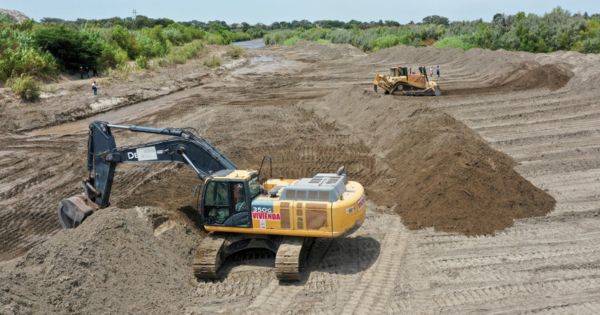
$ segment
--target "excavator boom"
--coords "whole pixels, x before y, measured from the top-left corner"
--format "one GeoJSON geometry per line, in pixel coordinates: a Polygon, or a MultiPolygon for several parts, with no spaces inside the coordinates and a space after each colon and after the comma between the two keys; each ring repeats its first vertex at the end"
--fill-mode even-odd
{"type": "Polygon", "coordinates": [[[154,128],[131,125],[115,125],[100,121],[93,121],[89,127],[87,166],[89,176],[84,182],[85,193],[65,199],[60,201],[58,210],[59,220],[63,227],[72,228],[78,225],[96,209],[108,207],[116,165],[120,163],[168,162],[184,163],[191,166],[197,174],[201,180],[217,171],[226,169],[237,170],[237,166],[208,142],[186,130],[177,128],[154,128]],[[117,147],[111,129],[122,129],[137,132],[173,136],[172,138],[131,146],[117,147]]]}

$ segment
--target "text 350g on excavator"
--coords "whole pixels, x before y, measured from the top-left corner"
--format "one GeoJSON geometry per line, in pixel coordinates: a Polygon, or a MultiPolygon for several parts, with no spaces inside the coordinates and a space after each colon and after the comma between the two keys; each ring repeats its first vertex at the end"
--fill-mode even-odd
{"type": "Polygon", "coordinates": [[[193,264],[194,273],[200,278],[210,279],[219,278],[218,269],[228,256],[247,249],[267,249],[275,254],[275,265],[277,277],[281,280],[298,280],[304,260],[315,238],[334,238],[347,235],[363,223],[366,211],[364,187],[357,182],[347,180],[347,176],[341,167],[336,173],[320,173],[311,178],[293,179],[268,179],[261,183],[259,178],[262,164],[258,172],[253,170],[239,170],[235,164],[205,140],[184,129],[172,128],[154,128],[130,125],[115,125],[95,120],[89,127],[87,166],[89,176],[84,182],[85,192],[60,201],[58,209],[59,221],[64,228],[75,228],[94,212],[108,206],[116,165],[120,163],[161,162],[172,162],[188,164],[194,170],[202,182],[198,206],[203,228],[210,234],[200,242],[193,264]],[[135,132],[149,133],[172,136],[168,139],[133,146],[117,147],[111,129],[124,129],[135,132]]]}

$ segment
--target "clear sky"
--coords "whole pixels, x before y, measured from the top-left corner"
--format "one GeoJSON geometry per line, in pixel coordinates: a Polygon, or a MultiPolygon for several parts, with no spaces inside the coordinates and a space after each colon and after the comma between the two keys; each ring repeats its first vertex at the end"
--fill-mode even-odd
{"type": "Polygon", "coordinates": [[[131,16],[134,9],[141,15],[155,18],[164,17],[179,21],[200,20],[198,21],[223,20],[229,23],[246,22],[253,24],[259,22],[267,24],[277,21],[332,19],[346,21],[353,19],[362,21],[383,20],[394,20],[405,24],[412,20],[416,22],[421,21],[423,17],[435,14],[445,16],[452,20],[472,20],[482,18],[489,22],[495,13],[513,14],[519,11],[530,13],[542,14],[558,6],[573,12],[600,13],[600,0],[503,0],[493,1],[471,0],[420,0],[416,1],[404,0],[355,1],[345,0],[219,0],[215,1],[185,0],[135,0],[129,1],[119,0],[0,0],[0,8],[15,9],[38,21],[45,16],[72,20],[78,18],[105,18],[117,16],[122,17],[131,16]]]}

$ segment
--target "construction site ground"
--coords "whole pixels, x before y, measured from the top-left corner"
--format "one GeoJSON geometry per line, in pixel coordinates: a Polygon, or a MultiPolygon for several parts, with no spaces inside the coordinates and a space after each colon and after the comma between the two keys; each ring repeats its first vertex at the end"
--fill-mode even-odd
{"type": "MultiPolygon", "coordinates": [[[[368,54],[348,45],[328,45],[302,42],[294,46],[248,49],[243,59],[229,60],[216,70],[202,66],[203,56],[184,65],[102,81],[99,97],[91,96],[90,80],[57,82],[39,103],[21,103],[3,89],[1,94],[0,139],[0,314],[45,313],[183,313],[318,314],[527,313],[594,314],[600,313],[600,155],[600,55],[565,52],[538,54],[501,51],[395,47],[368,54]],[[113,189],[112,206],[93,215],[75,230],[61,231],[55,210],[59,199],[81,192],[80,181],[87,175],[85,168],[87,124],[92,120],[163,127],[189,127],[215,145],[242,168],[257,168],[264,154],[274,157],[273,175],[291,178],[306,177],[345,165],[350,179],[361,182],[367,188],[368,212],[364,225],[349,237],[332,240],[319,239],[311,251],[306,271],[299,283],[279,283],[273,270],[273,257],[263,252],[246,252],[225,263],[223,280],[206,282],[194,279],[190,261],[203,234],[197,227],[193,189],[199,182],[189,167],[172,165],[119,166],[113,189]],[[442,97],[389,96],[374,93],[370,83],[375,73],[394,65],[439,65],[442,97]]],[[[157,137],[116,131],[118,145],[144,142],[157,137]]],[[[211,53],[223,55],[224,49],[211,46],[211,53]]]]}

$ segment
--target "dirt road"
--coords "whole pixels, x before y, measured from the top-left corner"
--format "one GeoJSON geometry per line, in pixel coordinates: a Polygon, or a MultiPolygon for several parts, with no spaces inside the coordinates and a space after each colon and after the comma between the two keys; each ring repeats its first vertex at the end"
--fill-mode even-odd
{"type": "MultiPolygon", "coordinates": [[[[289,48],[267,48],[250,51],[245,62],[202,79],[202,84],[166,96],[93,117],[119,123],[193,127],[243,168],[255,168],[263,155],[270,154],[275,160],[274,175],[290,177],[306,176],[345,165],[351,178],[364,184],[373,196],[368,217],[363,227],[348,238],[331,241],[320,240],[313,251],[307,275],[299,284],[280,284],[275,277],[270,259],[254,259],[230,262],[225,280],[214,282],[199,282],[181,292],[181,308],[187,313],[369,313],[503,313],[526,312],[594,314],[600,311],[600,251],[597,246],[600,236],[600,139],[598,89],[600,56],[564,52],[537,55],[525,53],[398,47],[367,55],[349,46],[302,44],[289,48]],[[413,116],[419,116],[423,108],[450,115],[467,126],[496,149],[518,161],[517,172],[557,201],[552,212],[526,213],[503,212],[487,222],[509,221],[475,236],[464,236],[459,228],[427,220],[421,229],[408,230],[397,213],[407,206],[395,199],[402,163],[389,162],[398,152],[393,148],[404,139],[396,130],[413,116]],[[390,64],[441,65],[442,77],[439,83],[446,95],[437,99],[374,95],[369,84],[375,70],[385,71],[390,64]]],[[[0,237],[0,260],[15,258],[58,232],[54,207],[59,199],[79,191],[78,181],[85,176],[83,164],[86,123],[85,119],[44,129],[0,136],[0,237]]],[[[187,169],[173,166],[120,167],[113,191],[113,204],[119,207],[158,206],[181,216],[174,224],[188,226],[193,218],[191,190],[197,179],[187,169]]],[[[17,284],[0,293],[0,302],[7,308],[35,309],[37,296],[22,304],[17,284]]],[[[138,302],[146,307],[136,308],[113,301],[112,309],[123,312],[135,310],[160,314],[160,309],[138,302]]],[[[3,275],[12,275],[20,270],[12,260],[0,266],[3,275]]],[[[151,139],[119,132],[123,144],[151,139]]],[[[483,161],[485,171],[495,170],[499,160],[483,161]]],[[[515,186],[518,178],[510,174],[500,186],[515,186]]],[[[515,196],[529,196],[529,186],[510,192],[515,196]]],[[[481,208],[477,218],[499,210],[481,208]]],[[[447,192],[433,187],[422,194],[447,192]]],[[[56,312],[64,311],[64,304],[55,303],[56,312]]],[[[452,174],[470,173],[471,166],[452,174]]],[[[148,276],[132,272],[131,279],[148,276]]],[[[432,172],[424,167],[413,172],[432,172]]],[[[489,187],[480,191],[492,194],[489,187]]]]}

